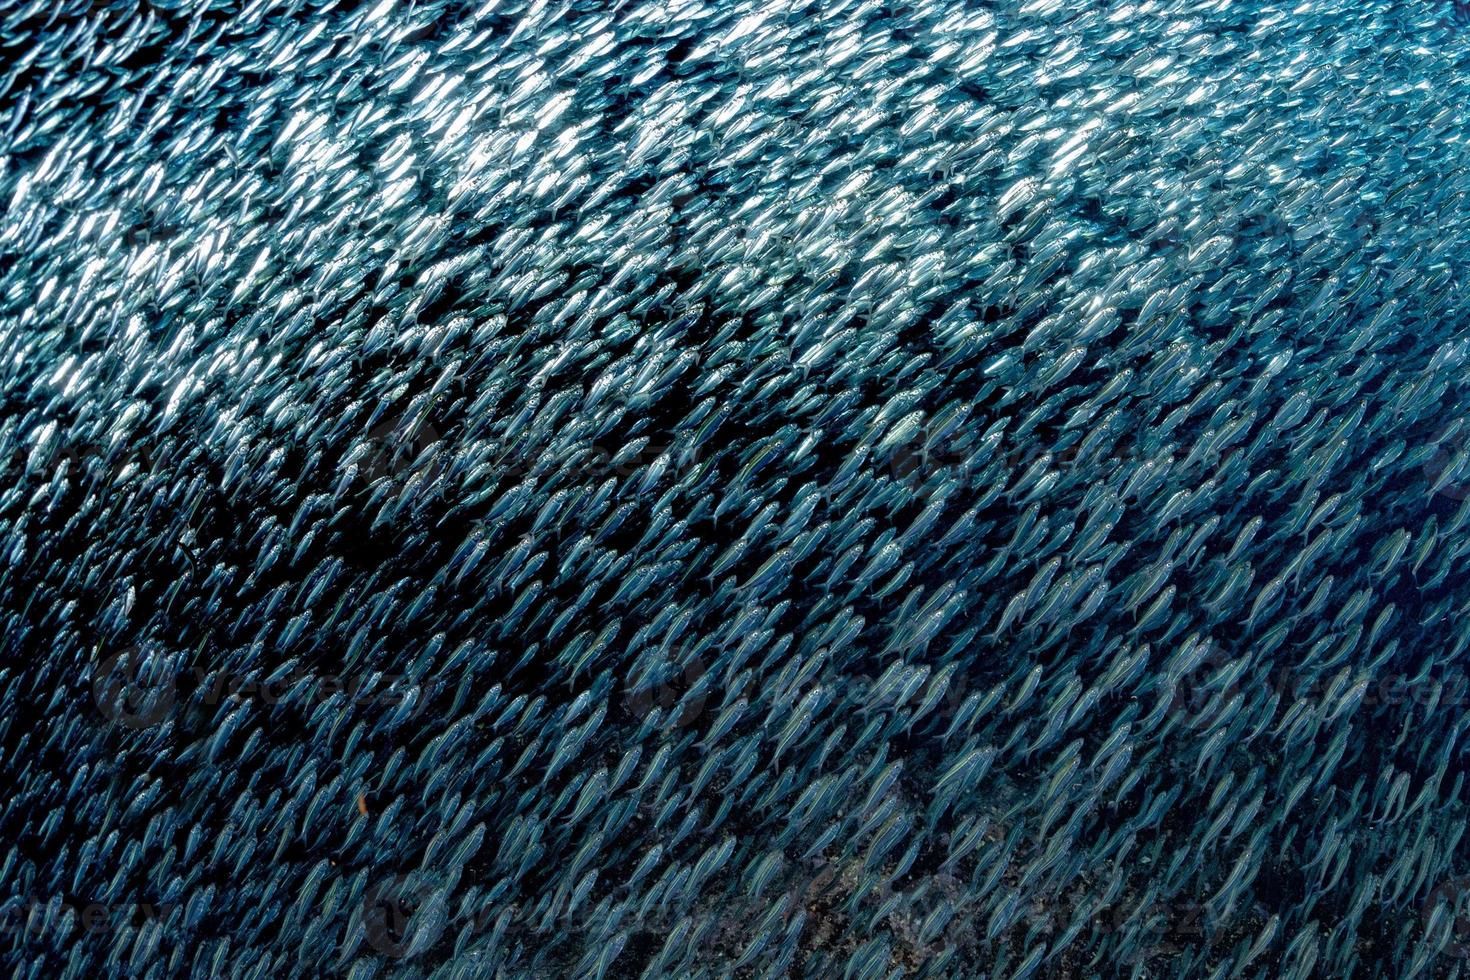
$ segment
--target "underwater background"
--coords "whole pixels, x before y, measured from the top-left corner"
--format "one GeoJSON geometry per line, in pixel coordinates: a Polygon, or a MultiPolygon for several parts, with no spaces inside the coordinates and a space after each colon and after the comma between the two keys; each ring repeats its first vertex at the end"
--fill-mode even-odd
{"type": "Polygon", "coordinates": [[[15,977],[843,977],[1460,977],[1470,971],[1470,843],[1466,843],[1470,522],[1470,197],[1470,13],[1458,0],[1320,2],[725,0],[292,0],[33,0],[0,9],[0,964],[15,977]]]}

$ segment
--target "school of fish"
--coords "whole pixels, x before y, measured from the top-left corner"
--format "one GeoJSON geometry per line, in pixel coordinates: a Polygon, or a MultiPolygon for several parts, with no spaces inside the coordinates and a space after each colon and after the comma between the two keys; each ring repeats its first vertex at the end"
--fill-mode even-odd
{"type": "Polygon", "coordinates": [[[1470,289],[1470,19],[1460,1],[953,0],[14,0],[0,12],[0,958],[13,977],[846,978],[1405,978],[1470,976],[1470,689],[1470,289]]]}

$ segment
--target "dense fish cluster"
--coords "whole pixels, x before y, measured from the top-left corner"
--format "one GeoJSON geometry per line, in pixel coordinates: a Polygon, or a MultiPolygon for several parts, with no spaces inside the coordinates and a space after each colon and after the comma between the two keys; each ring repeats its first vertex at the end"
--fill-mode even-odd
{"type": "Polygon", "coordinates": [[[1470,247],[1470,20],[1458,0],[1277,2],[876,0],[327,0],[21,0],[0,10],[0,786],[0,961],[17,977],[1253,977],[1458,977],[1470,972],[1470,842],[1466,838],[1470,625],[1470,304],[1462,268],[1470,247]]]}

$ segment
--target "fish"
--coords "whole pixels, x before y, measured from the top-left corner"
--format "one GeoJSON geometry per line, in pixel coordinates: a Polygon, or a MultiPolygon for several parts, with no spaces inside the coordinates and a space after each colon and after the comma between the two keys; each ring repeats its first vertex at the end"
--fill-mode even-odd
{"type": "Polygon", "coordinates": [[[26,975],[298,974],[705,976],[1438,975],[1460,957],[1465,715],[1459,660],[1470,644],[1460,562],[1470,551],[1467,295],[1455,272],[1470,240],[1463,147],[1470,39],[1458,1],[1240,7],[835,2],[823,5],[378,2],[76,7],[26,0],[7,13],[0,84],[0,461],[0,765],[8,787],[0,883],[17,896],[6,963],[26,975]],[[41,942],[89,918],[106,943],[41,942]],[[260,895],[280,898],[272,929],[258,930],[260,895]]]}

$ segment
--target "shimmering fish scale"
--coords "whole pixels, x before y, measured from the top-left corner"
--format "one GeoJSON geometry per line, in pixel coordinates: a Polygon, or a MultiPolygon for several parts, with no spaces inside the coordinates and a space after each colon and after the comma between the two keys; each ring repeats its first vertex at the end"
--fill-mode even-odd
{"type": "Polygon", "coordinates": [[[896,4],[322,2],[59,4],[29,0],[0,15],[0,374],[0,637],[1,881],[15,974],[586,976],[1441,976],[1464,956],[1466,683],[1470,478],[1464,146],[1470,43],[1461,2],[1254,5],[896,4]]]}

